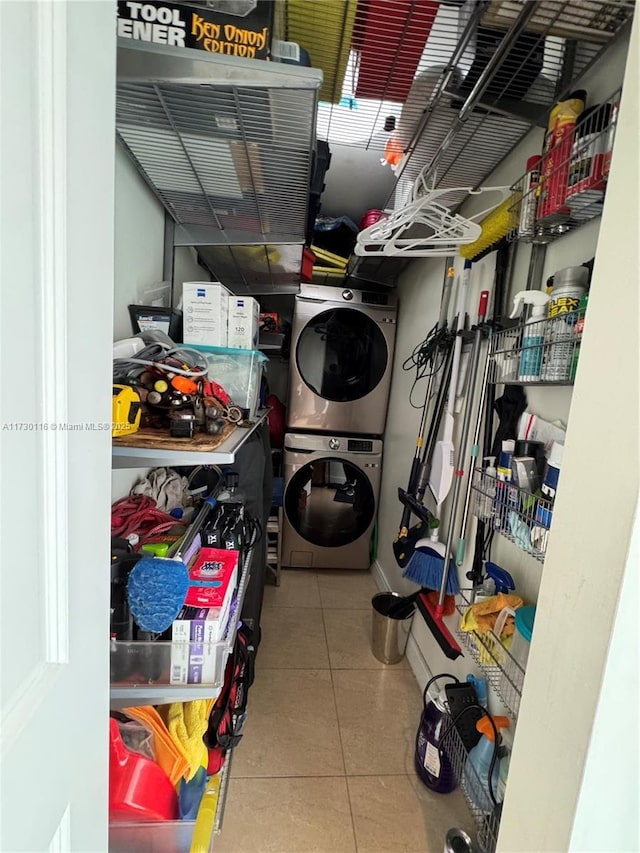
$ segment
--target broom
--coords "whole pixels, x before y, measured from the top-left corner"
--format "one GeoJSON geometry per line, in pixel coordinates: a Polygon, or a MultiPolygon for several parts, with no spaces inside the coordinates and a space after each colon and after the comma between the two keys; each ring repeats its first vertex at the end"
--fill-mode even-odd
{"type": "MultiPolygon", "coordinates": [[[[443,576],[444,566],[445,544],[439,540],[439,520],[435,517],[430,524],[431,531],[429,537],[421,539],[417,542],[413,553],[403,573],[404,577],[418,584],[424,588],[439,591],[443,576]]],[[[447,572],[446,595],[456,595],[459,591],[457,573],[453,567],[447,572]]]]}
{"type": "MultiPolygon", "coordinates": [[[[463,653],[460,647],[444,623],[446,592],[453,576],[457,580],[457,573],[453,559],[453,536],[463,477],[465,473],[464,466],[465,453],[474,406],[475,387],[478,369],[481,340],[480,326],[484,321],[488,300],[488,291],[483,291],[480,295],[480,302],[478,312],[478,321],[471,360],[470,380],[455,473],[455,479],[447,540],[442,561],[441,581],[437,603],[433,605],[432,601],[423,601],[424,609],[421,611],[434,637],[447,657],[454,660],[463,653]]],[[[469,262],[464,262],[466,267],[469,262]]]]}

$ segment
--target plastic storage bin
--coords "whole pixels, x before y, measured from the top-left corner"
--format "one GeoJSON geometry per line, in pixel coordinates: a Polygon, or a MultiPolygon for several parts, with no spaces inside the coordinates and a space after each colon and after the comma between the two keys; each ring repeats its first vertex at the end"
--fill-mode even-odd
{"type": "Polygon", "coordinates": [[[209,364],[208,377],[222,386],[229,394],[236,405],[249,411],[249,418],[255,417],[258,407],[263,366],[268,359],[262,352],[255,350],[247,350],[217,347],[209,347],[201,345],[189,345],[188,348],[203,352],[209,364]]]}

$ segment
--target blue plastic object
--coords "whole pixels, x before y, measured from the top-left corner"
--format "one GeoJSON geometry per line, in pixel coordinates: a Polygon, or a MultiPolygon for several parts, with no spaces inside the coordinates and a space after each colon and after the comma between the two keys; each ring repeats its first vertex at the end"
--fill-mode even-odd
{"type": "Polygon", "coordinates": [[[193,778],[188,782],[184,779],[181,780],[178,794],[179,814],[181,820],[196,820],[198,812],[207,781],[206,770],[202,765],[196,772],[193,778]]]}
{"type": "Polygon", "coordinates": [[[135,564],[129,575],[127,590],[127,598],[133,619],[141,630],[159,634],[168,629],[176,618],[185,601],[189,580],[187,567],[181,561],[156,557],[144,557],[135,564]]]}
{"type": "Polygon", "coordinates": [[[535,618],[536,607],[533,605],[519,608],[516,610],[515,621],[516,630],[521,634],[523,638],[529,642],[531,641],[535,618]]]}
{"type": "Polygon", "coordinates": [[[494,580],[496,588],[496,593],[508,593],[515,590],[515,584],[511,575],[503,568],[491,562],[486,562],[485,565],[486,576],[494,580]]]}
{"type": "Polygon", "coordinates": [[[479,704],[487,710],[488,707],[487,681],[483,678],[478,678],[471,673],[466,676],[466,681],[473,684],[479,704]]]}

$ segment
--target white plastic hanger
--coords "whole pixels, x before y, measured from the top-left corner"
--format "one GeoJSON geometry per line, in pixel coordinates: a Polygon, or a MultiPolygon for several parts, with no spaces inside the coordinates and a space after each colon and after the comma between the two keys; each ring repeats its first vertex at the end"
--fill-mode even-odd
{"type": "Polygon", "coordinates": [[[409,203],[394,211],[384,211],[390,215],[359,232],[354,253],[360,256],[386,256],[431,257],[449,256],[456,253],[459,247],[473,242],[480,237],[483,228],[476,220],[481,219],[501,204],[511,193],[510,186],[474,188],[468,187],[449,188],[436,190],[427,188],[421,173],[414,184],[413,197],[409,203]],[[463,217],[438,201],[443,195],[463,193],[474,195],[490,192],[499,193],[499,199],[488,207],[470,217],[463,217]],[[418,231],[418,235],[408,236],[409,228],[418,231]],[[420,234],[420,227],[427,232],[420,234]]]}

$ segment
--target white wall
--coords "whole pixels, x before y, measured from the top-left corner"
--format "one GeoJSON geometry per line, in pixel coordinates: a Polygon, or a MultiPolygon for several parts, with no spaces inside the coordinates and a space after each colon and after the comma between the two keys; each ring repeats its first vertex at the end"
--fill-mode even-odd
{"type": "MultiPolygon", "coordinates": [[[[114,341],[132,335],[131,325],[127,305],[143,302],[143,294],[146,289],[162,281],[164,233],[164,214],[163,209],[134,166],[120,144],[116,144],[115,197],[115,267],[114,290],[114,341]]],[[[148,469],[121,469],[112,471],[112,502],[128,494],[131,487],[148,469]]]]}
{"type": "MultiPolygon", "coordinates": [[[[631,164],[637,164],[637,151],[620,154],[622,135],[630,148],[635,142],[630,107],[626,107],[625,132],[621,121],[615,158],[617,175],[610,182],[605,217],[609,229],[600,241],[577,382],[574,389],[526,389],[530,407],[544,417],[569,421],[568,448],[552,537],[540,590],[542,567],[507,542],[499,542],[491,557],[513,573],[521,590],[533,600],[538,599],[539,609],[500,836],[500,850],[542,851],[567,849],[618,588],[609,578],[612,537],[617,540],[613,576],[620,580],[628,539],[624,529],[635,503],[631,482],[624,497],[603,472],[596,478],[591,462],[611,464],[606,454],[597,452],[608,442],[603,431],[589,450],[584,437],[596,419],[606,419],[610,431],[622,410],[625,471],[636,476],[635,452],[628,443],[635,414],[633,394],[638,385],[629,363],[635,364],[630,341],[637,342],[637,264],[627,258],[631,247],[637,249],[637,222],[631,222],[631,198],[637,205],[637,185],[631,164]],[[612,484],[607,493],[608,522],[601,524],[599,495],[606,482],[612,484]],[[625,322],[616,331],[614,304],[625,304],[625,322]],[[576,618],[576,600],[584,607],[584,618],[576,618]],[[613,187],[625,182],[627,198],[613,187]],[[581,563],[576,560],[576,540],[580,543],[581,563]],[[561,668],[571,690],[557,676],[561,668]],[[614,268],[618,258],[628,273],[614,268]],[[588,642],[584,644],[583,627],[587,626],[588,642]],[[539,733],[550,732],[546,741],[539,733]]],[[[398,285],[400,304],[396,355],[386,435],[381,505],[378,568],[389,587],[405,593],[416,588],[402,579],[391,550],[401,513],[396,487],[406,486],[420,414],[410,409],[407,400],[412,378],[400,366],[437,319],[445,261],[427,260],[413,263],[398,285]]],[[[421,619],[415,619],[409,657],[421,682],[428,671],[463,673],[473,669],[467,657],[451,663],[444,656],[421,619]]],[[[596,220],[549,246],[545,259],[544,278],[562,267],[582,263],[594,255],[600,224],[596,220]]],[[[586,81],[591,103],[607,98],[621,81],[627,45],[614,46],[606,67],[589,75],[586,81]]],[[[540,150],[542,131],[536,130],[525,139],[486,183],[511,184],[523,171],[527,156],[540,150]]],[[[470,313],[475,315],[478,291],[492,284],[493,255],[473,267],[470,313]]],[[[529,249],[519,246],[512,291],[525,289],[529,249]]],[[[628,78],[626,104],[634,98],[628,78]]]]}
{"type": "Polygon", "coordinates": [[[127,308],[129,304],[141,304],[145,289],[162,282],[164,227],[164,214],[161,206],[136,169],[121,145],[116,144],[115,244],[114,319],[114,341],[131,336],[131,325],[127,308]]]}
{"type": "Polygon", "coordinates": [[[640,850],[640,832],[638,804],[640,800],[638,761],[640,750],[638,723],[639,669],[640,634],[637,616],[637,605],[640,593],[637,568],[640,562],[640,514],[637,507],[633,524],[632,540],[622,583],[614,627],[580,793],[569,848],[572,853],[627,853],[631,850],[640,850]]]}

